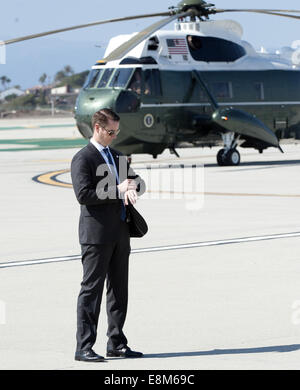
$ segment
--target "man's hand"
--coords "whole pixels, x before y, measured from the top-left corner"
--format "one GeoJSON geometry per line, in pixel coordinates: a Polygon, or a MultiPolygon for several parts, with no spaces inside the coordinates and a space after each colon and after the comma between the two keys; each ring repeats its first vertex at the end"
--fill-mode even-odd
{"type": "Polygon", "coordinates": [[[117,186],[120,193],[123,194],[127,192],[125,191],[136,191],[137,187],[137,186],[136,182],[132,179],[127,179],[125,180],[117,186]]]}
{"type": "Polygon", "coordinates": [[[129,180],[128,190],[131,190],[136,191],[137,189],[137,185],[135,181],[136,180],[130,179],[129,180]]]}
{"type": "Polygon", "coordinates": [[[125,205],[128,205],[130,200],[131,205],[132,204],[135,204],[138,198],[137,194],[135,190],[130,190],[126,191],[124,195],[124,199],[125,205]]]}

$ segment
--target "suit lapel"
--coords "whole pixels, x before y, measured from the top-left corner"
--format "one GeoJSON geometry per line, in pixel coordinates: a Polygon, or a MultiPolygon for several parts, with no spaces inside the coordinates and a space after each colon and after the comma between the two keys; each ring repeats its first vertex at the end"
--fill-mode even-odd
{"type": "Polygon", "coordinates": [[[98,160],[103,164],[103,163],[107,164],[106,163],[102,155],[94,145],[90,142],[87,146],[88,149],[97,159],[98,160]]]}
{"type": "MultiPolygon", "coordinates": [[[[88,149],[93,155],[97,160],[98,166],[101,162],[101,164],[106,164],[106,162],[102,155],[96,147],[90,142],[87,146],[88,149]],[[99,164],[98,162],[99,160],[99,164]]],[[[119,153],[115,150],[111,148],[110,149],[111,154],[113,158],[113,160],[114,160],[118,175],[120,178],[119,167],[120,169],[119,164],[120,163],[119,158],[120,157],[119,153]]]]}
{"type": "MultiPolygon", "coordinates": [[[[103,164],[106,164],[106,162],[104,158],[97,148],[90,142],[87,146],[88,150],[92,153],[93,157],[95,157],[97,166],[98,165],[103,164]]],[[[114,160],[118,175],[119,178],[119,155],[115,150],[110,148],[110,150],[113,160],[114,160]]]]}

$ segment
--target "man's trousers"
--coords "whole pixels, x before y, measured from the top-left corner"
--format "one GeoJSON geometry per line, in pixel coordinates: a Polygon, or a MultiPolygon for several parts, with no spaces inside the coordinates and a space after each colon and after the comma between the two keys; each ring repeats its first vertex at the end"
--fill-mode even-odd
{"type": "Polygon", "coordinates": [[[122,348],[127,345],[127,340],[123,332],[123,327],[126,317],[128,297],[128,262],[130,251],[130,241],[127,224],[121,221],[121,231],[117,241],[98,245],[81,245],[82,253],[83,277],[77,304],[77,346],[76,351],[82,351],[92,348],[96,340],[99,315],[105,279],[107,288],[106,299],[106,305],[108,321],[107,337],[108,336],[107,350],[111,350],[122,348]]]}

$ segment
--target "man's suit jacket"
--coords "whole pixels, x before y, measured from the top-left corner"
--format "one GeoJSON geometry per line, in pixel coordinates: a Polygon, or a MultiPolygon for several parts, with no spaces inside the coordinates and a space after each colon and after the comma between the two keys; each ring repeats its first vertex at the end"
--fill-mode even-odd
{"type": "MultiPolygon", "coordinates": [[[[93,144],[90,143],[74,155],[71,164],[71,174],[74,191],[77,199],[81,206],[81,210],[79,224],[79,240],[80,244],[91,244],[95,245],[117,241],[119,237],[121,222],[121,213],[122,201],[118,192],[116,179],[112,180],[108,185],[107,181],[109,169],[104,159],[101,154],[93,144]]],[[[138,190],[140,196],[145,191],[145,184],[126,163],[126,174],[127,178],[135,179],[139,178],[140,184],[138,190]]],[[[122,154],[111,148],[109,148],[114,159],[117,170],[119,175],[119,161],[122,154]]],[[[125,179],[120,177],[120,181],[125,179]]]]}

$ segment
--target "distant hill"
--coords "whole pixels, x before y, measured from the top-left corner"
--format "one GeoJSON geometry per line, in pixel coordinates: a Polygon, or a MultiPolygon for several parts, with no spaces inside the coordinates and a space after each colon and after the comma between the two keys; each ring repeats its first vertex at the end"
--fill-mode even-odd
{"type": "Polygon", "coordinates": [[[83,85],[89,73],[89,70],[87,70],[79,73],[64,77],[59,83],[57,86],[58,87],[66,85],[68,85],[75,89],[77,88],[81,88],[83,85]]]}

